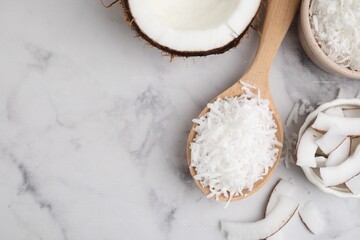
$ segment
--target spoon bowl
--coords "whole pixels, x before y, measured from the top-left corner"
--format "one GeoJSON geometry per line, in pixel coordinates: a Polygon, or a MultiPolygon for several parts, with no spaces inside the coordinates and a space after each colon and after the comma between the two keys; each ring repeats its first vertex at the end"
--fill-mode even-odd
{"type": "MultiPolygon", "coordinates": [[[[283,127],[282,122],[271,95],[268,82],[271,65],[282,42],[288,30],[300,4],[300,0],[270,0],[267,6],[265,18],[262,29],[260,43],[255,57],[250,67],[241,80],[256,87],[261,93],[261,98],[269,100],[269,105],[274,117],[277,127],[276,137],[279,142],[283,143],[283,127]]],[[[268,174],[254,184],[254,188],[250,191],[245,191],[244,195],[233,197],[230,201],[237,201],[251,195],[261,188],[270,178],[274,172],[278,164],[282,148],[278,147],[279,151],[274,165],[269,169],[268,174]]],[[[243,95],[242,85],[238,80],[236,83],[212,100],[212,102],[218,98],[233,97],[243,95]]],[[[196,174],[196,170],[191,165],[191,154],[190,145],[196,135],[194,128],[196,125],[195,123],[189,133],[187,144],[187,162],[189,167],[190,173],[193,178],[196,174]]],[[[209,187],[203,187],[199,181],[194,179],[195,183],[202,192],[207,196],[210,192],[209,187]]],[[[201,118],[209,110],[206,106],[197,118],[201,118]]],[[[224,202],[229,200],[222,195],[218,199],[224,202]]]]}

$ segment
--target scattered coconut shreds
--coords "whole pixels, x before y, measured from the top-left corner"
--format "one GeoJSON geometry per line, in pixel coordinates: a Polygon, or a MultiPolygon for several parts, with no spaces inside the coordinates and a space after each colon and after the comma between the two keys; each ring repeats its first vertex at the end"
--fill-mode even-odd
{"type": "Polygon", "coordinates": [[[202,187],[209,187],[210,191],[209,197],[214,197],[218,200],[221,195],[231,201],[232,197],[242,195],[252,190],[255,183],[267,175],[269,169],[273,166],[277,159],[278,151],[276,147],[281,145],[276,138],[277,127],[272,112],[269,107],[269,101],[261,99],[259,93],[255,94],[251,91],[254,87],[242,83],[244,94],[238,97],[231,97],[223,99],[218,99],[212,103],[208,104],[209,111],[202,118],[193,120],[193,122],[199,124],[193,129],[197,134],[190,146],[191,152],[191,166],[195,168],[196,172],[195,179],[200,181],[202,187]]]}
{"type": "Polygon", "coordinates": [[[309,201],[303,206],[299,209],[299,215],[302,221],[307,228],[310,232],[316,235],[321,233],[323,230],[325,225],[324,221],[319,212],[317,207],[316,206],[313,202],[309,201]]]}
{"type": "Polygon", "coordinates": [[[221,221],[221,230],[226,233],[228,240],[247,240],[264,239],[269,237],[273,235],[283,228],[291,219],[296,211],[297,211],[298,205],[297,201],[285,196],[281,196],[278,201],[274,209],[270,212],[268,216],[261,220],[256,222],[249,222],[245,223],[237,222],[221,221]]]}
{"type": "Polygon", "coordinates": [[[296,149],[298,136],[297,131],[301,126],[299,123],[299,118],[304,116],[313,111],[314,111],[314,108],[307,99],[301,99],[295,103],[290,112],[285,122],[285,138],[283,152],[282,156],[282,160],[284,163],[287,169],[291,164],[295,164],[296,160],[296,149]]]}
{"type": "Polygon", "coordinates": [[[360,53],[359,49],[360,43],[360,33],[359,29],[360,15],[360,1],[356,0],[313,0],[310,10],[310,20],[315,38],[322,49],[333,61],[342,66],[353,70],[360,71],[360,53]]]}

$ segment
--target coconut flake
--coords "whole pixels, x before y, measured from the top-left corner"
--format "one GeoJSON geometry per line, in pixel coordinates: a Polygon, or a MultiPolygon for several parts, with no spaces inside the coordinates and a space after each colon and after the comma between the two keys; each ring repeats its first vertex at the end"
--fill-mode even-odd
{"type": "Polygon", "coordinates": [[[336,186],[344,183],[356,175],[360,173],[360,146],[358,146],[355,151],[355,153],[338,166],[332,167],[328,167],[320,168],[320,174],[325,186],[327,187],[332,186],[336,186]]]}
{"type": "Polygon", "coordinates": [[[313,202],[309,201],[303,206],[299,209],[299,215],[302,221],[309,231],[314,234],[320,234],[323,230],[325,223],[318,210],[318,209],[313,202]]]}
{"type": "Polygon", "coordinates": [[[310,20],[315,38],[322,49],[328,57],[341,66],[358,71],[360,70],[360,53],[359,49],[360,43],[360,33],[359,29],[360,17],[360,1],[356,0],[313,0],[310,9],[310,20]]]}
{"type": "Polygon", "coordinates": [[[256,222],[251,222],[245,223],[237,222],[221,221],[221,231],[226,232],[229,240],[248,240],[263,239],[267,238],[271,236],[283,228],[291,219],[296,211],[297,211],[298,205],[297,201],[285,196],[281,196],[276,206],[270,213],[268,216],[261,220],[256,222]]]}
{"type": "Polygon", "coordinates": [[[238,97],[230,97],[223,99],[218,99],[213,102],[208,104],[209,111],[202,117],[193,121],[198,124],[194,129],[197,134],[190,146],[191,152],[191,166],[195,168],[196,172],[195,179],[198,180],[203,187],[209,187],[210,191],[209,197],[214,197],[217,199],[222,195],[230,201],[232,197],[244,194],[253,189],[254,184],[268,174],[269,169],[273,166],[277,159],[278,151],[277,147],[282,145],[276,139],[277,126],[274,119],[273,114],[269,107],[269,101],[261,99],[259,95],[252,92],[256,88],[250,85],[243,85],[244,94],[238,97]]]}

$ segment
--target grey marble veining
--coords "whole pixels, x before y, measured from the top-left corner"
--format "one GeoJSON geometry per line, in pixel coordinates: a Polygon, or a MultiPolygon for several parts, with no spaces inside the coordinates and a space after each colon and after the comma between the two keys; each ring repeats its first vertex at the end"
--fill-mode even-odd
{"type": "MultiPolygon", "coordinates": [[[[245,72],[254,54],[258,38],[255,32],[249,33],[240,46],[220,56],[190,59],[175,59],[172,63],[157,50],[146,45],[144,41],[137,39],[124,21],[119,9],[104,10],[97,0],[61,1],[1,1],[0,8],[0,240],[80,240],[146,239],[169,240],[198,239],[225,239],[218,226],[220,219],[247,221],[261,219],[269,192],[280,177],[294,181],[300,188],[299,201],[311,200],[319,205],[327,224],[325,232],[319,236],[310,235],[296,217],[284,230],[284,239],[356,239],[360,232],[360,201],[353,199],[341,199],[322,193],[307,181],[299,168],[280,166],[269,183],[253,196],[224,209],[224,205],[205,198],[193,183],[187,169],[185,150],[187,134],[192,125],[191,121],[212,98],[232,84],[245,72]]],[[[312,105],[335,98],[342,87],[342,97],[354,97],[360,88],[360,82],[338,78],[323,72],[311,63],[299,46],[295,24],[288,34],[273,65],[270,86],[284,122],[293,105],[301,99],[308,99],[312,105]]],[[[290,133],[296,131],[293,126],[286,129],[290,133]]]]}

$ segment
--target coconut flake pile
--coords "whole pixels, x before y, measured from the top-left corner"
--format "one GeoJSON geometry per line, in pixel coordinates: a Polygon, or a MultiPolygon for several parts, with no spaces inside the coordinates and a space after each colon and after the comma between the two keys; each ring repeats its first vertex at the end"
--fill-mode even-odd
{"type": "Polygon", "coordinates": [[[209,187],[211,192],[207,197],[214,197],[218,200],[221,194],[230,201],[232,197],[246,194],[246,191],[251,191],[255,183],[267,175],[268,171],[274,164],[277,158],[278,150],[277,146],[281,146],[276,137],[277,126],[273,117],[273,113],[270,109],[268,100],[261,99],[259,90],[256,95],[251,91],[256,89],[252,86],[242,82],[244,94],[239,97],[231,97],[223,99],[218,99],[214,102],[207,105],[209,112],[199,119],[192,120],[198,124],[194,129],[197,134],[190,146],[191,152],[191,166],[195,168],[196,172],[195,179],[200,181],[202,187],[209,187]]]}
{"type": "Polygon", "coordinates": [[[322,50],[335,62],[340,65],[353,70],[360,71],[360,0],[313,0],[310,7],[310,20],[315,37],[322,50]]]}

